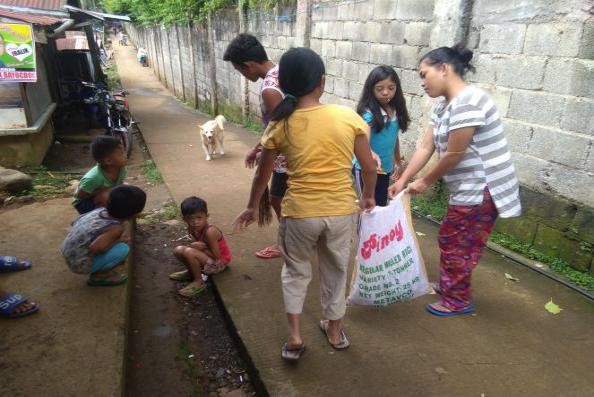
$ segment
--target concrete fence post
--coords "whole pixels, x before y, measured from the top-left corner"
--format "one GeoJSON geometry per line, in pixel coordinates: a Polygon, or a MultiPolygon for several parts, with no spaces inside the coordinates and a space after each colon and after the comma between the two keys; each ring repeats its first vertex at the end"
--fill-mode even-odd
{"type": "MultiPolygon", "coordinates": [[[[240,88],[242,95],[241,105],[242,117],[245,121],[249,116],[249,85],[247,79],[243,76],[241,76],[240,84],[240,88]]],[[[248,29],[248,22],[247,3],[240,0],[238,5],[239,23],[239,33],[246,33],[248,29]]]]}
{"type": "Polygon", "coordinates": [[[296,10],[296,41],[294,45],[304,47],[310,47],[312,12],[312,0],[298,0],[296,10]]]}
{"type": "Polygon", "coordinates": [[[212,20],[212,14],[213,13],[209,12],[207,18],[207,32],[208,42],[209,64],[209,76],[211,83],[211,110],[213,115],[216,115],[218,112],[218,101],[216,73],[216,66],[215,49],[213,25],[212,20]]]}
{"type": "Polygon", "coordinates": [[[181,94],[184,101],[186,101],[186,97],[185,80],[183,70],[182,51],[181,44],[179,36],[179,27],[177,23],[175,26],[177,43],[178,53],[178,59],[180,72],[181,82],[181,94]]]}
{"type": "Polygon", "coordinates": [[[195,110],[199,108],[198,97],[197,82],[196,67],[195,62],[196,62],[194,54],[193,33],[193,24],[191,23],[187,25],[188,33],[188,42],[190,54],[190,60],[192,68],[192,85],[193,91],[192,96],[195,110]]]}

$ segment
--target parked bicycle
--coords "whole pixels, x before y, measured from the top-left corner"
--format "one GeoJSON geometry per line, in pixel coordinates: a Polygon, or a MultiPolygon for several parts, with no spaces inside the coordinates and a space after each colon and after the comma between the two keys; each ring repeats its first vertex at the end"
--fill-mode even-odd
{"type": "Polygon", "coordinates": [[[87,108],[88,112],[99,120],[106,130],[106,134],[118,137],[122,143],[127,157],[131,155],[132,141],[132,130],[134,123],[129,110],[129,105],[126,96],[128,92],[121,90],[111,93],[100,85],[82,82],[83,88],[83,102],[87,108]]]}

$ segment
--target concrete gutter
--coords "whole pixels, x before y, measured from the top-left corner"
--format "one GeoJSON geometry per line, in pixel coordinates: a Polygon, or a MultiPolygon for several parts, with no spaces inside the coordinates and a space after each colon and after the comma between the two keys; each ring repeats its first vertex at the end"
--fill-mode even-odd
{"type": "Polygon", "coordinates": [[[51,103],[47,108],[43,114],[38,118],[34,125],[30,127],[18,128],[0,129],[0,136],[20,136],[39,133],[46,124],[56,108],[56,103],[51,103]]]}

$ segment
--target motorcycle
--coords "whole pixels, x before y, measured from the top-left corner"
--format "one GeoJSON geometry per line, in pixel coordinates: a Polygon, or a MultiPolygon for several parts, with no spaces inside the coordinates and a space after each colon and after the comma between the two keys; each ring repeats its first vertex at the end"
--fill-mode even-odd
{"type": "Polygon", "coordinates": [[[120,139],[127,157],[131,155],[132,141],[132,130],[134,123],[129,110],[129,105],[126,96],[128,93],[122,90],[111,93],[106,89],[98,85],[83,82],[83,102],[88,108],[88,112],[94,115],[99,120],[106,130],[107,135],[114,136],[120,139]]]}

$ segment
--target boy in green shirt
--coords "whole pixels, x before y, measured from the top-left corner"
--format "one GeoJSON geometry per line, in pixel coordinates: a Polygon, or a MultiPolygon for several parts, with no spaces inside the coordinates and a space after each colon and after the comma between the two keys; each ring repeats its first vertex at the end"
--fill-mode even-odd
{"type": "Polygon", "coordinates": [[[73,199],[73,205],[81,215],[99,207],[105,207],[107,203],[107,199],[110,189],[118,185],[121,185],[126,177],[125,165],[127,160],[123,146],[118,138],[110,136],[102,135],[96,137],[91,145],[91,150],[93,158],[97,161],[96,165],[86,173],[80,181],[79,185],[73,199]]]}

